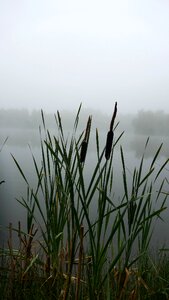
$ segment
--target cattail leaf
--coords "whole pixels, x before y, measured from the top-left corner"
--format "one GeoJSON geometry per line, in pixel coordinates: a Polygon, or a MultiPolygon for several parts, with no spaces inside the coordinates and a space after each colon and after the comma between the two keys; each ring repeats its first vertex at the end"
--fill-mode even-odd
{"type": "Polygon", "coordinates": [[[134,204],[132,200],[130,204],[129,205],[128,214],[128,218],[129,232],[131,229],[131,227],[133,223],[136,209],[137,209],[137,206],[135,202],[134,204]]]}
{"type": "Polygon", "coordinates": [[[113,139],[114,134],[113,131],[109,131],[107,135],[106,147],[105,152],[105,158],[108,160],[110,157],[112,147],[113,139]]]}
{"type": "Polygon", "coordinates": [[[62,124],[61,116],[58,110],[57,112],[57,117],[55,114],[55,118],[58,128],[59,128],[61,133],[61,137],[64,138],[64,136],[62,124]]]}
{"type": "Polygon", "coordinates": [[[126,169],[125,164],[123,150],[121,146],[120,148],[121,154],[121,158],[123,170],[123,182],[124,186],[125,196],[128,202],[128,189],[127,182],[126,169]]]}
{"type": "Polygon", "coordinates": [[[143,155],[140,162],[139,168],[137,174],[136,189],[137,191],[140,185],[142,173],[143,167],[144,157],[144,153],[143,155]]]}
{"type": "Polygon", "coordinates": [[[74,130],[76,131],[78,125],[79,119],[79,115],[81,110],[82,104],[81,102],[80,105],[81,106],[79,106],[77,114],[75,119],[74,126],[74,130]]]}
{"type": "Polygon", "coordinates": [[[41,110],[41,114],[44,130],[46,127],[45,126],[45,122],[44,113],[42,109],[41,110]]]}
{"type": "Polygon", "coordinates": [[[119,141],[123,135],[124,134],[124,130],[119,136],[114,143],[114,148],[119,141]]]}
{"type": "Polygon", "coordinates": [[[165,166],[168,164],[169,160],[168,158],[161,167],[156,176],[154,180],[154,183],[156,181],[158,177],[161,173],[165,166]]]}
{"type": "Polygon", "coordinates": [[[150,169],[153,167],[156,160],[160,152],[163,145],[163,144],[162,142],[158,149],[155,155],[151,164],[150,169]]]}
{"type": "Polygon", "coordinates": [[[99,152],[100,154],[99,147],[99,137],[98,130],[96,127],[96,144],[97,156],[99,159],[99,152]]]}
{"type": "Polygon", "coordinates": [[[7,137],[3,143],[0,149],[0,153],[1,152],[3,148],[9,137],[7,137]]]}
{"type": "Polygon", "coordinates": [[[24,175],[23,171],[20,166],[19,164],[13,155],[11,154],[12,157],[15,163],[23,178],[29,187],[29,184],[27,180],[25,175],[24,175]]]}
{"type": "Polygon", "coordinates": [[[150,170],[146,175],[141,181],[142,182],[140,182],[138,187],[140,187],[150,176],[153,172],[154,170],[154,168],[150,169],[150,170]]]}
{"type": "Polygon", "coordinates": [[[145,148],[146,149],[150,139],[149,136],[146,141],[145,148]]]}
{"type": "Polygon", "coordinates": [[[93,171],[93,176],[92,174],[91,178],[88,188],[86,195],[86,198],[90,198],[89,199],[88,201],[90,202],[93,196],[93,195],[97,188],[98,184],[98,182],[99,182],[103,172],[105,168],[105,164],[100,170],[100,164],[101,164],[104,153],[104,151],[102,151],[102,152],[95,167],[93,171]],[[98,176],[98,172],[99,170],[99,174],[98,176]]]}

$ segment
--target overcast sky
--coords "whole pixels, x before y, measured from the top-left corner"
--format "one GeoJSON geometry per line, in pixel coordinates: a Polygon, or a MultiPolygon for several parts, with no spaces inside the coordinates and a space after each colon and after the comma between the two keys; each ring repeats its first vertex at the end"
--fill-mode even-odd
{"type": "Polygon", "coordinates": [[[163,0],[59,0],[0,0],[0,108],[16,108],[43,109],[51,112],[62,109],[77,109],[81,101],[84,107],[92,107],[106,112],[113,111],[114,103],[117,100],[119,110],[123,113],[136,112],[141,109],[163,110],[169,113],[169,0],[163,0]]]}

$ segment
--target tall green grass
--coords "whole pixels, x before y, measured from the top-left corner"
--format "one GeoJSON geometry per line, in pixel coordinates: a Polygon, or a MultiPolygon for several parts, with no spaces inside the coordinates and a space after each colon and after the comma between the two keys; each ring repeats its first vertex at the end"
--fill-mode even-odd
{"type": "MultiPolygon", "coordinates": [[[[20,298],[36,294],[36,299],[79,299],[128,299],[144,299],[143,295],[151,294],[151,290],[142,277],[145,265],[145,257],[149,257],[149,250],[153,232],[154,221],[161,218],[161,214],[166,207],[167,193],[163,193],[164,179],[159,184],[158,192],[154,189],[163,171],[169,160],[165,161],[160,167],[156,164],[162,145],[156,151],[150,165],[144,168],[144,153],[138,167],[133,168],[132,181],[128,181],[125,155],[120,145],[119,154],[121,161],[123,195],[119,203],[113,198],[114,180],[114,152],[122,137],[123,133],[116,137],[116,126],[115,122],[117,111],[117,104],[116,102],[111,122],[104,149],[101,149],[98,130],[96,129],[95,139],[96,143],[96,164],[86,180],[88,148],[93,117],[89,116],[83,133],[78,134],[78,126],[81,108],[80,106],[76,115],[71,136],[65,134],[61,116],[59,112],[55,115],[56,127],[56,134],[51,135],[45,124],[45,117],[42,110],[42,125],[40,129],[41,164],[38,164],[36,159],[32,152],[32,157],[37,183],[36,187],[32,187],[17,160],[13,157],[15,163],[27,186],[27,195],[18,200],[27,211],[27,229],[23,230],[20,223],[16,229],[9,225],[9,234],[8,249],[1,249],[2,264],[4,273],[1,288],[4,291],[11,287],[9,294],[16,295],[16,289],[20,298]],[[13,248],[12,240],[13,230],[18,235],[19,245],[17,250],[13,248]],[[95,207],[95,220],[92,214],[93,207],[95,207]],[[12,283],[17,283],[16,287],[12,283]]],[[[147,140],[145,147],[145,152],[149,141],[147,140]]]]}

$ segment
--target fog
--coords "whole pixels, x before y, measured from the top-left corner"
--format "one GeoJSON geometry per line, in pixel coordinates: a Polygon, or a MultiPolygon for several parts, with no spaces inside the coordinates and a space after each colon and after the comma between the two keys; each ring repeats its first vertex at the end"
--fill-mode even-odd
{"type": "MultiPolygon", "coordinates": [[[[144,156],[146,167],[162,142],[163,147],[160,153],[158,162],[161,166],[169,155],[168,127],[169,121],[169,53],[169,20],[168,16],[169,4],[168,0],[103,0],[82,1],[78,0],[21,0],[6,0],[0,2],[0,139],[0,181],[5,181],[1,186],[0,196],[1,200],[1,209],[0,213],[1,225],[5,226],[11,222],[15,224],[20,219],[24,222],[25,216],[21,207],[14,198],[21,198],[26,193],[24,184],[11,156],[13,154],[30,179],[34,184],[34,174],[30,146],[37,159],[41,161],[39,127],[42,123],[40,110],[44,110],[46,124],[53,134],[57,134],[53,115],[59,110],[62,116],[63,124],[66,134],[73,128],[73,121],[79,106],[82,102],[82,111],[79,126],[80,133],[85,129],[88,115],[93,116],[88,158],[89,168],[92,168],[94,154],[95,130],[99,129],[101,146],[105,146],[106,134],[108,130],[115,102],[117,100],[118,108],[116,123],[120,122],[115,131],[115,141],[124,130],[125,132],[118,144],[123,146],[129,179],[130,181],[133,168],[138,165],[145,149],[146,139],[151,137],[144,156]],[[6,144],[2,146],[7,138],[6,144]]],[[[115,191],[117,195],[123,192],[119,178],[121,169],[119,149],[118,145],[114,161],[115,175],[115,191]]],[[[169,223],[165,222],[167,229],[163,230],[162,227],[158,227],[159,233],[156,238],[166,238],[169,223]]],[[[168,177],[168,164],[164,176],[168,177]]],[[[168,220],[168,209],[165,214],[165,220],[168,220]]],[[[168,192],[168,181],[166,181],[166,192],[168,192]]]]}
{"type": "Polygon", "coordinates": [[[162,110],[169,113],[168,99],[169,95],[169,61],[168,57],[169,49],[169,20],[168,16],[169,4],[168,0],[141,0],[107,0],[103,1],[95,0],[90,1],[68,0],[39,0],[19,1],[7,0],[0,2],[0,81],[1,85],[0,94],[0,108],[7,109],[11,108],[28,109],[43,109],[48,112],[54,112],[58,109],[67,109],[76,110],[81,102],[85,108],[96,109],[108,113],[113,110],[114,101],[118,101],[118,109],[123,114],[133,114],[142,109],[155,111],[162,110]]]}

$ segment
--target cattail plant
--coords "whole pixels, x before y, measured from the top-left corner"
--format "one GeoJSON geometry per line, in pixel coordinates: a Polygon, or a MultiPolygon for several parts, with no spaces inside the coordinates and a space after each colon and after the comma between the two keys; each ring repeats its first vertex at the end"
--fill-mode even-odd
{"type": "Polygon", "coordinates": [[[105,157],[107,161],[110,157],[112,147],[114,134],[113,130],[114,122],[116,117],[117,111],[117,102],[115,102],[114,112],[112,118],[110,125],[110,129],[107,134],[107,140],[106,142],[105,157]]]}
{"type": "Polygon", "coordinates": [[[92,117],[90,116],[89,116],[85,132],[85,136],[82,142],[81,147],[80,160],[82,163],[85,162],[85,161],[87,150],[89,139],[90,134],[91,126],[92,117]]]}
{"type": "MultiPolygon", "coordinates": [[[[99,300],[108,299],[148,299],[152,298],[155,289],[148,289],[149,284],[145,280],[144,258],[149,254],[149,247],[152,235],[154,222],[161,214],[164,209],[168,193],[163,193],[163,187],[166,181],[164,177],[157,192],[155,183],[160,179],[162,171],[169,162],[169,158],[160,167],[156,162],[162,146],[158,148],[149,166],[143,167],[144,153],[139,164],[132,172],[132,180],[128,176],[125,157],[121,145],[119,153],[122,165],[122,183],[123,193],[116,202],[114,191],[114,179],[113,152],[122,134],[119,135],[113,145],[113,137],[115,128],[114,124],[117,112],[117,101],[114,110],[107,136],[106,147],[100,151],[99,135],[96,129],[96,151],[97,159],[96,163],[90,171],[86,181],[86,175],[83,169],[88,147],[92,119],[89,115],[84,135],[76,136],[81,105],[75,119],[72,136],[65,137],[61,117],[58,111],[55,117],[57,131],[53,137],[46,127],[44,116],[42,111],[43,130],[40,134],[41,164],[37,162],[34,155],[32,155],[37,185],[32,187],[16,159],[12,156],[17,167],[27,187],[27,194],[17,201],[27,210],[27,232],[21,231],[20,224],[18,230],[12,228],[12,223],[9,227],[9,238],[8,249],[0,249],[0,260],[5,259],[8,268],[0,266],[0,293],[4,299],[54,299],[95,299],[99,300]],[[12,230],[18,233],[19,241],[19,249],[15,249],[12,240],[12,230]],[[36,232],[35,225],[38,229],[39,234],[35,236],[36,232]],[[158,204],[162,196],[162,204],[158,204]],[[5,296],[9,292],[11,297],[5,296]],[[158,202],[157,208],[154,206],[158,202]]],[[[162,289],[165,283],[168,298],[168,280],[158,275],[153,265],[155,275],[162,283],[162,289]]],[[[158,285],[158,298],[160,289],[158,285]]]]}

